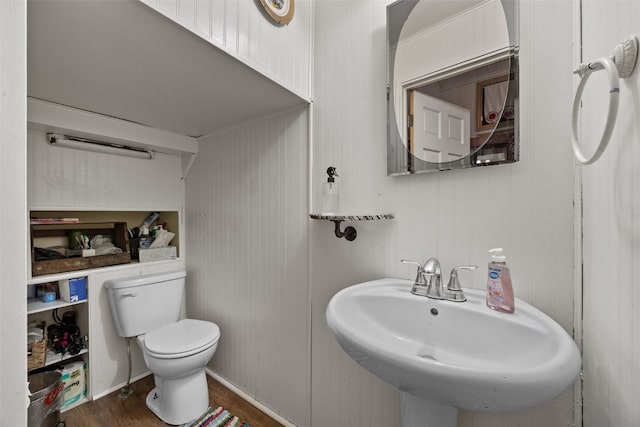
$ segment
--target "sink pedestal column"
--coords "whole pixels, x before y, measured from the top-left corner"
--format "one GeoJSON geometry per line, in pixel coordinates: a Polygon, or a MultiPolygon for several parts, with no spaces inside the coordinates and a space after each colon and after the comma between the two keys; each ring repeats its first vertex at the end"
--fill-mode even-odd
{"type": "Polygon", "coordinates": [[[410,394],[405,392],[401,392],[400,402],[401,406],[401,421],[402,427],[457,427],[457,422],[458,410],[454,407],[430,401],[410,394]]]}

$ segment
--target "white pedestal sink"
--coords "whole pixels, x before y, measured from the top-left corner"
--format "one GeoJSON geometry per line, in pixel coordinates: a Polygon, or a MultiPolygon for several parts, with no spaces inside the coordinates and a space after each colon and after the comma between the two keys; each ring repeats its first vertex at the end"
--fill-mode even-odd
{"type": "Polygon", "coordinates": [[[405,392],[401,392],[401,422],[403,427],[457,427],[457,421],[458,409],[452,406],[439,403],[417,397],[405,392]]]}
{"type": "Polygon", "coordinates": [[[431,299],[411,294],[412,281],[401,279],[381,279],[352,286],[341,291],[332,298],[326,310],[327,323],[343,350],[362,366],[401,391],[402,425],[406,427],[456,427],[458,409],[477,411],[493,411],[522,409],[553,399],[574,382],[581,365],[580,353],[572,338],[556,322],[534,307],[517,298],[515,314],[500,313],[486,308],[484,291],[465,289],[467,302],[454,302],[431,299]]]}

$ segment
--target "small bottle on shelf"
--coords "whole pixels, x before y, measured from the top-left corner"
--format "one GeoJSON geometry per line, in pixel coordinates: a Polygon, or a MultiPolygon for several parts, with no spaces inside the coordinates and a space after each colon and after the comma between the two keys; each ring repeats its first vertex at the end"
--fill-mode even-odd
{"type": "Polygon", "coordinates": [[[335,180],[334,176],[339,176],[336,172],[335,167],[329,167],[327,170],[328,177],[327,182],[323,183],[322,200],[322,214],[336,214],[339,209],[339,184],[335,180]]]}

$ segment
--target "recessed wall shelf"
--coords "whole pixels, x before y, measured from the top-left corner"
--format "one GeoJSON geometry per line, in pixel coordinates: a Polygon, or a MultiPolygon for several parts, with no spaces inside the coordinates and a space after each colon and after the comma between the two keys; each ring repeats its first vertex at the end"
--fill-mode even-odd
{"type": "Polygon", "coordinates": [[[313,213],[309,215],[312,219],[333,221],[335,225],[335,229],[334,230],[336,237],[340,238],[344,237],[346,240],[351,241],[355,240],[357,236],[357,232],[355,228],[351,226],[347,226],[342,232],[340,228],[342,221],[367,221],[372,220],[395,219],[393,214],[358,215],[329,214],[323,213],[315,214],[313,213]]]}

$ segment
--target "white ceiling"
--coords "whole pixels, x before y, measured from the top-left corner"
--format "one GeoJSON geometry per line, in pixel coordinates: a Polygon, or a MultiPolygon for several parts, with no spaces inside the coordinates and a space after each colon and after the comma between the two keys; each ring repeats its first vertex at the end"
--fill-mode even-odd
{"type": "Polygon", "coordinates": [[[259,117],[303,104],[304,100],[236,59],[136,0],[90,1],[28,0],[28,96],[134,122],[184,135],[199,137],[259,117]]]}

